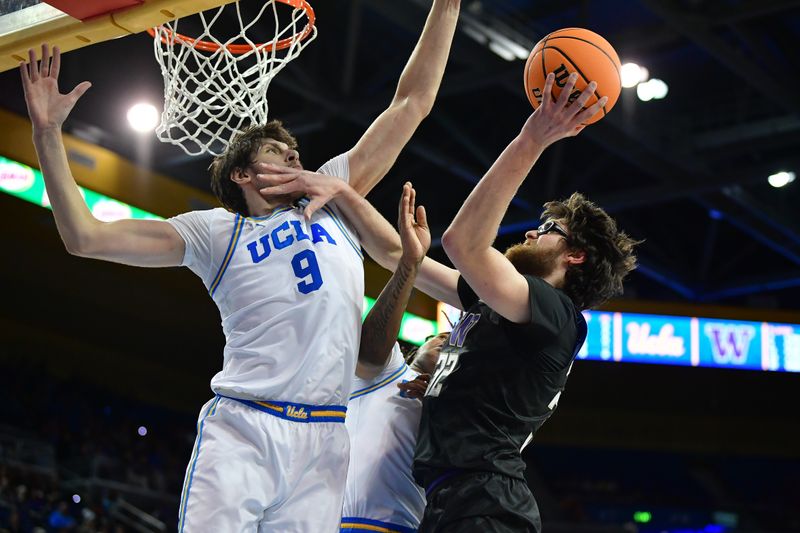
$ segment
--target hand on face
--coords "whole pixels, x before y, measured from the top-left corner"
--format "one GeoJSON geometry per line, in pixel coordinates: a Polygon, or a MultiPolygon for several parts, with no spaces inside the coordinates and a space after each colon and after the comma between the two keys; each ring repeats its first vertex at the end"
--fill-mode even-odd
{"type": "Polygon", "coordinates": [[[37,65],[36,54],[33,49],[29,49],[29,63],[20,63],[20,70],[25,98],[28,111],[34,130],[41,130],[51,128],[60,128],[79,98],[91,87],[91,83],[87,81],[80,83],[69,94],[61,94],[58,85],[58,77],[60,69],[60,51],[58,47],[53,47],[53,54],[51,63],[49,46],[43,43],[41,60],[37,65]]]}
{"type": "Polygon", "coordinates": [[[431,237],[424,206],[415,207],[415,191],[410,182],[405,182],[398,210],[398,228],[400,235],[403,252],[403,257],[412,262],[419,264],[425,256],[431,244],[431,237]]]}
{"type": "Polygon", "coordinates": [[[305,220],[310,220],[314,212],[325,205],[339,194],[344,183],[341,179],[323,174],[304,170],[300,168],[288,167],[270,163],[259,162],[254,164],[260,194],[267,200],[282,196],[291,196],[296,197],[305,196],[310,200],[304,211],[305,220]]]}
{"type": "Polygon", "coordinates": [[[578,77],[576,73],[571,74],[561,92],[557,101],[552,100],[552,90],[555,78],[554,73],[549,73],[546,79],[542,97],[541,104],[529,118],[523,128],[522,135],[536,143],[543,149],[562,138],[574,136],[582,131],[587,121],[603,108],[608,99],[604,97],[587,109],[583,109],[587,101],[594,93],[597,86],[596,82],[591,82],[574,102],[569,103],[569,97],[573,90],[578,77]]]}

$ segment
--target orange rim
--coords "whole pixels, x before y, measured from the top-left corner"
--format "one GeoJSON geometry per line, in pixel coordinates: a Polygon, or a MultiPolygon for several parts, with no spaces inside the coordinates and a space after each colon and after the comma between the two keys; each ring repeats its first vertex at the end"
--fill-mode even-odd
{"type": "MultiPolygon", "coordinates": [[[[246,44],[237,44],[221,45],[214,42],[196,39],[174,32],[163,26],[159,27],[167,34],[160,39],[165,44],[176,41],[180,41],[199,50],[207,52],[216,52],[223,47],[232,54],[239,55],[247,53],[255,49],[269,48],[275,51],[289,48],[293,42],[304,40],[313,30],[315,21],[315,12],[307,0],[274,0],[276,1],[304,11],[308,21],[303,30],[298,34],[279,40],[275,44],[271,41],[267,43],[259,43],[254,45],[246,44]]],[[[152,27],[146,31],[155,38],[155,31],[152,27]]]]}

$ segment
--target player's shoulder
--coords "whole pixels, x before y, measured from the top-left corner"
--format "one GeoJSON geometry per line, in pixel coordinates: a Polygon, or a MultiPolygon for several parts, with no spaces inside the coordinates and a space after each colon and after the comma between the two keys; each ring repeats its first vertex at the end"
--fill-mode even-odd
{"type": "Polygon", "coordinates": [[[229,211],[221,207],[199,210],[192,210],[179,214],[172,218],[179,219],[212,220],[217,220],[232,219],[236,218],[236,214],[229,211]]]}
{"type": "Polygon", "coordinates": [[[191,211],[191,213],[199,219],[205,221],[211,228],[220,228],[218,227],[228,228],[237,224],[241,224],[249,218],[221,207],[213,208],[212,209],[191,211]]]}
{"type": "Polygon", "coordinates": [[[317,172],[323,174],[340,178],[345,181],[349,181],[350,168],[348,152],[345,152],[329,159],[324,164],[320,166],[317,172]]]}
{"type": "Polygon", "coordinates": [[[543,279],[536,276],[528,275],[524,275],[529,287],[532,296],[538,300],[542,300],[552,305],[560,307],[571,314],[575,312],[575,307],[573,302],[569,296],[561,289],[553,286],[543,279]]]}

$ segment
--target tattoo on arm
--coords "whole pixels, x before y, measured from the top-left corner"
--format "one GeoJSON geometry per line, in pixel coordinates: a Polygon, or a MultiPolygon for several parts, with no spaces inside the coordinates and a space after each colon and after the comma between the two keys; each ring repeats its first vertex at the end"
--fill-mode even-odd
{"type": "Polygon", "coordinates": [[[392,348],[398,336],[403,314],[408,303],[411,294],[418,269],[418,264],[410,265],[401,260],[396,270],[387,284],[382,291],[375,304],[367,316],[362,327],[361,342],[359,352],[359,362],[373,366],[385,366],[390,356],[392,348]]]}

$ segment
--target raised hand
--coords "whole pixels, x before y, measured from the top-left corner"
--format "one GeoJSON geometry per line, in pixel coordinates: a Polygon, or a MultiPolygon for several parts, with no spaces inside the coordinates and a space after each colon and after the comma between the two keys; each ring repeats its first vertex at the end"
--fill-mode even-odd
{"type": "Polygon", "coordinates": [[[398,228],[401,240],[403,257],[408,260],[418,264],[423,260],[431,244],[431,237],[424,206],[415,207],[415,191],[410,182],[406,182],[403,187],[399,208],[398,221],[398,228]]]}
{"type": "Polygon", "coordinates": [[[584,105],[594,93],[597,85],[594,81],[590,82],[577,99],[573,102],[569,103],[569,97],[573,90],[578,77],[576,73],[571,74],[561,92],[558,99],[554,102],[552,98],[552,88],[555,80],[554,73],[549,73],[546,79],[541,104],[528,120],[522,130],[522,135],[535,142],[543,149],[562,138],[574,136],[581,132],[589,119],[602,109],[609,98],[604,97],[585,110],[584,105]]]}
{"type": "Polygon", "coordinates": [[[49,46],[43,43],[41,61],[37,62],[34,49],[29,49],[29,63],[20,63],[20,69],[27,108],[34,130],[41,130],[51,128],[60,128],[79,98],[91,87],[91,83],[87,81],[81,83],[67,94],[60,94],[58,84],[58,78],[60,67],[60,51],[58,47],[54,47],[51,61],[49,46]]]}
{"type": "Polygon", "coordinates": [[[300,192],[309,199],[309,203],[304,210],[304,216],[306,220],[310,220],[314,212],[324,206],[341,192],[342,187],[346,185],[341,179],[323,174],[300,169],[267,163],[258,163],[256,167],[259,184],[267,186],[259,189],[260,193],[264,198],[268,199],[300,192]]]}

